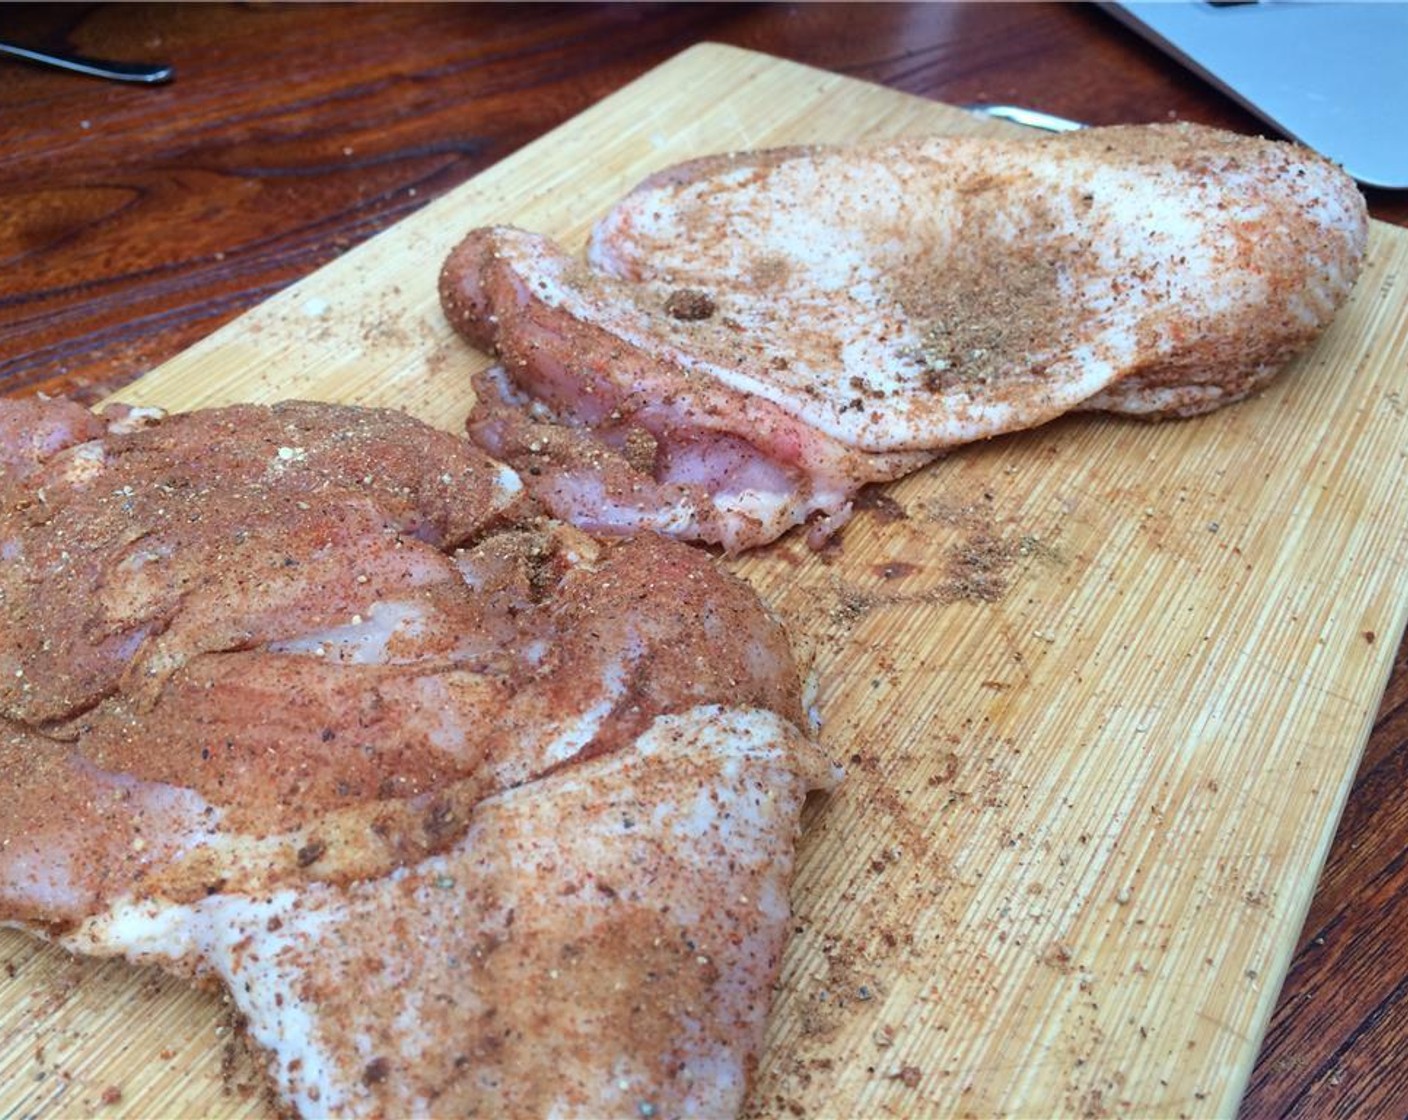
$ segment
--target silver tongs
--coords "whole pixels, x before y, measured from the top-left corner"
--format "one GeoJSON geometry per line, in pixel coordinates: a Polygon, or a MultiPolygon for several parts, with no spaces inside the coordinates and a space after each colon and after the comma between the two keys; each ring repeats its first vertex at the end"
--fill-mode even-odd
{"type": "Polygon", "coordinates": [[[174,75],[174,67],[165,64],[131,63],[95,59],[77,55],[41,51],[0,41],[0,54],[85,75],[116,81],[144,84],[157,84],[169,81],[174,75]]]}

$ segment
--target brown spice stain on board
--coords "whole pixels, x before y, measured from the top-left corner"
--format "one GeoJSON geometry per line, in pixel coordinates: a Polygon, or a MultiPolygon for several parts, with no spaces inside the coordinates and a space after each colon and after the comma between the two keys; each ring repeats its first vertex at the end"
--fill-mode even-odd
{"type": "Polygon", "coordinates": [[[936,787],[951,784],[958,775],[961,769],[961,762],[957,753],[951,750],[944,753],[941,759],[939,768],[927,778],[927,784],[931,787],[936,787]]]}
{"type": "Polygon", "coordinates": [[[914,575],[923,571],[920,565],[906,561],[891,561],[874,565],[872,570],[879,578],[886,581],[897,580],[902,580],[909,576],[914,575]]]}
{"type": "Polygon", "coordinates": [[[991,492],[984,492],[979,501],[956,502],[942,495],[926,499],[918,504],[919,520],[925,523],[968,532],[991,532],[995,522],[995,516],[991,507],[993,498],[991,492]]]}
{"type": "MultiPolygon", "coordinates": [[[[789,1111],[802,1116],[796,1096],[825,1099],[825,1088],[850,1061],[879,1059],[880,1052],[896,1042],[896,1027],[883,1020],[890,979],[903,974],[904,962],[898,955],[910,951],[910,935],[879,913],[861,934],[847,936],[806,931],[807,937],[816,939],[806,950],[805,959],[816,962],[800,985],[806,993],[798,1021],[798,1036],[782,1065],[777,1092],[769,1102],[759,1102],[744,1115],[775,1117],[789,1111]],[[857,1044],[863,1051],[847,1059],[844,1054],[857,1044]]],[[[877,1061],[871,1075],[884,1075],[877,1061]]]]}
{"type": "MultiPolygon", "coordinates": [[[[876,1014],[886,989],[882,978],[889,970],[884,958],[889,954],[882,951],[878,956],[872,947],[853,938],[825,937],[816,948],[824,969],[815,979],[810,998],[803,1012],[801,1031],[803,1035],[820,1040],[833,1038],[852,1014],[870,1016],[876,1014]]],[[[882,946],[896,941],[882,936],[876,939],[882,946]]]]}
{"type": "Polygon", "coordinates": [[[901,1066],[898,1072],[890,1075],[892,1079],[897,1080],[910,1089],[917,1089],[923,1076],[922,1068],[912,1064],[906,1064],[901,1066]]]}
{"type": "Polygon", "coordinates": [[[962,600],[988,602],[997,602],[1005,596],[1009,585],[1009,571],[1018,554],[1016,546],[1011,542],[980,532],[950,549],[947,558],[946,574],[941,593],[950,601],[962,600]]]}
{"type": "Polygon", "coordinates": [[[876,609],[910,605],[940,606],[958,602],[996,603],[1005,597],[1010,587],[1013,567],[1024,554],[1019,542],[981,533],[949,545],[932,568],[920,562],[902,560],[875,563],[868,571],[886,590],[868,588],[836,572],[830,573],[829,583],[834,602],[827,615],[831,624],[847,632],[876,609]]]}
{"type": "Polygon", "coordinates": [[[222,1010],[216,1031],[223,1043],[220,1054],[219,1073],[223,1094],[247,1101],[257,1094],[261,1095],[272,1116],[280,1114],[280,1106],[265,1078],[259,1071],[262,1058],[255,1043],[249,1038],[245,1021],[226,996],[222,1001],[222,1010]]]}
{"type": "Polygon", "coordinates": [[[1020,575],[1036,569],[1060,569],[1069,563],[1061,548],[1046,536],[1002,522],[991,510],[992,494],[985,493],[978,501],[956,503],[934,498],[908,511],[887,495],[872,494],[870,508],[893,510],[882,515],[904,520],[898,534],[892,528],[884,554],[867,558],[864,566],[847,564],[844,548],[833,546],[825,559],[832,602],[820,617],[844,636],[873,611],[894,607],[932,607],[960,603],[998,603],[1006,598],[1020,575]]]}
{"type": "Polygon", "coordinates": [[[885,525],[893,524],[906,520],[909,515],[905,507],[880,486],[872,484],[861,489],[853,500],[853,506],[857,513],[868,513],[878,524],[885,525]]]}

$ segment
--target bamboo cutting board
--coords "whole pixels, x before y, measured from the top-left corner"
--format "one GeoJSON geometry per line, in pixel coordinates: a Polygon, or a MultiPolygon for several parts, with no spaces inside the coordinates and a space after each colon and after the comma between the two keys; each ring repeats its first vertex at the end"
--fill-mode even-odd
{"type": "MultiPolygon", "coordinates": [[[[783,617],[816,672],[826,745],[849,773],[838,793],[809,807],[794,894],[797,918],[750,1112],[760,1116],[1225,1115],[1235,1110],[1296,939],[1408,613],[1408,234],[1375,224],[1367,270],[1350,305],[1318,346],[1261,397],[1199,420],[1155,425],[1084,416],[963,450],[880,492],[824,556],[790,538],[733,565],[783,617]]],[[[472,225],[511,222],[580,245],[592,220],[646,173],[689,156],[742,147],[935,131],[996,131],[951,108],[733,48],[697,46],[218,332],[123,392],[123,400],[176,408],[296,396],[398,406],[455,431],[469,406],[468,372],[483,360],[452,337],[436,306],[434,276],[449,247],[472,225]]],[[[0,1116],[268,1116],[251,1063],[229,1045],[228,1011],[219,998],[114,962],[77,962],[15,932],[0,933],[0,1116]]]]}

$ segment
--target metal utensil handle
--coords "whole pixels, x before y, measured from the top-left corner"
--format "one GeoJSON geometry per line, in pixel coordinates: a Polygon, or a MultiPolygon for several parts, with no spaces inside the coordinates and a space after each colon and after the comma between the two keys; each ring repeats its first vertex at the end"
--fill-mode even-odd
{"type": "Polygon", "coordinates": [[[972,103],[961,106],[967,111],[988,117],[1005,120],[1028,127],[1050,132],[1065,132],[1079,130],[1086,126],[1078,122],[1021,106],[983,103],[972,103]]]}
{"type": "Polygon", "coordinates": [[[168,81],[175,75],[173,67],[163,64],[129,63],[94,59],[76,55],[58,54],[0,42],[0,55],[7,55],[36,63],[104,79],[147,84],[156,84],[168,81]]]}

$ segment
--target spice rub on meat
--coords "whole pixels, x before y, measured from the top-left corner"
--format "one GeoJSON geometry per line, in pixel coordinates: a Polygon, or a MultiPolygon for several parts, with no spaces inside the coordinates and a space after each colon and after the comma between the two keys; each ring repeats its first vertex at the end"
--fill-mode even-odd
{"type": "Polygon", "coordinates": [[[394,412],[309,403],[230,407],[162,418],[121,409],[96,418],[62,402],[0,402],[0,919],[80,952],[123,957],[226,983],[283,1106],[304,1115],[727,1113],[737,1108],[755,1060],[788,926],[787,894],[801,803],[835,778],[806,729],[799,675],[782,631],[747,588],[694,549],[656,537],[602,544],[565,525],[537,518],[514,472],[462,440],[394,412]]]}
{"type": "Polygon", "coordinates": [[[863,146],[795,148],[709,157],[656,173],[627,195],[595,225],[584,262],[539,236],[503,226],[472,231],[444,264],[440,289],[447,316],[469,342],[498,356],[500,367],[479,378],[470,436],[524,470],[525,482],[559,515],[607,532],[649,527],[736,550],[760,544],[812,518],[819,538],[846,520],[852,494],[864,483],[895,477],[962,443],[1036,425],[1072,409],[1099,409],[1151,417],[1194,415],[1244,397],[1264,384],[1326,328],[1359,274],[1367,231],[1365,203],[1346,174],[1301,147],[1184,125],[1108,127],[1041,139],[919,138],[863,146]]]}

